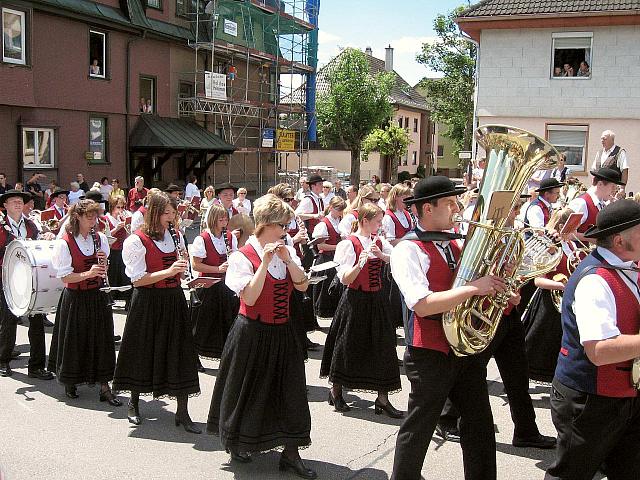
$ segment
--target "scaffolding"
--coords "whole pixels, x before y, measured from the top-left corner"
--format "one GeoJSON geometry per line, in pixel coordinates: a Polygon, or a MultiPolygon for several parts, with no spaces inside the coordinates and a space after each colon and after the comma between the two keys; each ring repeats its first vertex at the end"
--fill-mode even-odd
{"type": "Polygon", "coordinates": [[[195,53],[194,70],[180,75],[194,86],[192,92],[180,92],[178,103],[178,114],[192,117],[236,147],[236,153],[215,162],[205,174],[204,182],[214,185],[226,181],[243,186],[259,195],[283,177],[282,156],[297,155],[299,171],[308,149],[309,139],[315,140],[315,92],[313,88],[317,64],[317,24],[319,0],[191,0],[191,12],[185,12],[191,23],[194,40],[188,43],[195,53]],[[285,129],[295,132],[294,148],[278,149],[273,133],[285,129]],[[217,91],[213,93],[214,86],[206,84],[206,78],[218,80],[217,91]],[[305,95],[293,95],[303,84],[305,89],[305,95]]]}

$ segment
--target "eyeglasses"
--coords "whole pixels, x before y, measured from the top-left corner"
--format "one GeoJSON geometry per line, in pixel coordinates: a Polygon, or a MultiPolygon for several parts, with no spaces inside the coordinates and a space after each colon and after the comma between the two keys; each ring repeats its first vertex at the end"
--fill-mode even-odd
{"type": "Polygon", "coordinates": [[[289,203],[293,201],[295,199],[293,198],[283,198],[283,201],[287,203],[289,203]]]}

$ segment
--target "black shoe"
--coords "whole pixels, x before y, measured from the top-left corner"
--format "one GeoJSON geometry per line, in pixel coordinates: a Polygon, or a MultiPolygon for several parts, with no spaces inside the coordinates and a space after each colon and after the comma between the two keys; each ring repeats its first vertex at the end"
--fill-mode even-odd
{"type": "Polygon", "coordinates": [[[252,462],[252,460],[251,456],[247,453],[243,452],[239,452],[233,448],[228,448],[227,447],[226,452],[230,454],[231,460],[241,463],[248,463],[252,462]]]}
{"type": "Polygon", "coordinates": [[[197,366],[197,371],[201,373],[205,373],[206,371],[205,367],[202,364],[199,358],[198,357],[197,366]]]}
{"type": "Polygon", "coordinates": [[[54,323],[50,321],[45,317],[43,320],[43,325],[45,328],[49,328],[54,326],[54,323]]]}
{"type": "Polygon", "coordinates": [[[180,418],[176,413],[175,420],[175,425],[178,426],[182,425],[185,431],[189,433],[197,434],[201,434],[202,432],[191,420],[188,415],[184,418],[180,418]]]}
{"type": "Polygon", "coordinates": [[[311,351],[316,351],[320,349],[321,347],[321,345],[308,339],[305,346],[306,350],[311,351]]]}
{"type": "Polygon", "coordinates": [[[99,398],[100,402],[106,402],[110,405],[116,407],[122,406],[122,402],[116,397],[110,389],[102,391],[99,394],[99,398]]]}
{"type": "Polygon", "coordinates": [[[436,425],[435,433],[439,436],[446,441],[457,442],[455,443],[460,443],[460,434],[459,430],[456,425],[455,427],[444,426],[440,424],[436,425]]]}
{"type": "Polygon", "coordinates": [[[305,466],[301,458],[299,457],[295,460],[289,459],[286,455],[282,454],[280,458],[279,465],[279,471],[285,471],[291,469],[297,475],[302,478],[309,479],[313,479],[317,478],[317,473],[313,470],[305,466]]]}
{"type": "Polygon", "coordinates": [[[75,386],[65,386],[65,394],[68,398],[72,399],[76,399],[80,397],[77,393],[77,390],[75,386]]]}
{"type": "Polygon", "coordinates": [[[20,357],[21,354],[22,353],[16,350],[13,350],[11,354],[11,359],[15,359],[19,357],[20,357]]]}
{"type": "Polygon", "coordinates": [[[138,426],[142,423],[142,419],[139,412],[139,407],[137,403],[135,405],[129,401],[128,406],[128,411],[127,415],[128,421],[134,425],[138,426]]]}
{"type": "Polygon", "coordinates": [[[338,412],[346,412],[352,410],[347,404],[341,395],[335,398],[330,390],[328,401],[329,405],[334,406],[334,410],[338,412]]]}
{"type": "Polygon", "coordinates": [[[404,418],[404,412],[397,410],[388,400],[386,404],[382,404],[377,398],[374,405],[375,413],[376,415],[380,415],[384,412],[391,418],[404,418]]]}
{"type": "Polygon", "coordinates": [[[21,317],[18,317],[17,321],[16,322],[17,325],[23,325],[24,323],[21,317]]]}
{"type": "Polygon", "coordinates": [[[28,372],[28,377],[41,379],[42,380],[52,380],[54,377],[53,373],[45,369],[40,368],[42,369],[38,369],[30,370],[28,372]]]}
{"type": "Polygon", "coordinates": [[[114,342],[120,342],[121,340],[121,336],[119,335],[114,335],[113,340],[114,338],[114,342]]]}
{"type": "Polygon", "coordinates": [[[7,363],[0,363],[0,377],[8,377],[12,376],[13,372],[9,364],[7,363]]]}
{"type": "Polygon", "coordinates": [[[523,448],[528,448],[551,449],[555,448],[556,444],[556,438],[539,434],[536,436],[525,438],[518,438],[514,437],[512,441],[512,445],[516,447],[523,448]]]}

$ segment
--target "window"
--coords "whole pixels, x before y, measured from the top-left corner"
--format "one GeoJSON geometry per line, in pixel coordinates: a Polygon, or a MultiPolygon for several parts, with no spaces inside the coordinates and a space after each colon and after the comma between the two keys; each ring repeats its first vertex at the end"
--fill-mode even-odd
{"type": "Polygon", "coordinates": [[[147,7],[158,9],[162,9],[162,0],[147,0],[147,7]]]}
{"type": "Polygon", "coordinates": [[[179,97],[182,98],[190,98],[194,97],[194,87],[193,83],[189,82],[185,82],[181,81],[180,83],[179,81],[179,97]]]}
{"type": "Polygon", "coordinates": [[[141,76],[139,84],[140,97],[139,108],[140,113],[147,113],[151,114],[156,113],[156,78],[141,76]]]}
{"type": "Polygon", "coordinates": [[[551,78],[568,78],[572,77],[586,79],[591,78],[591,62],[592,38],[593,34],[590,32],[562,32],[553,34],[553,55],[551,67],[551,78]]]}
{"type": "Polygon", "coordinates": [[[419,119],[415,118],[413,120],[413,132],[416,133],[418,132],[418,120],[419,119]]]}
{"type": "Polygon", "coordinates": [[[407,129],[409,128],[409,117],[405,117],[404,120],[404,128],[407,129]]]}
{"type": "Polygon", "coordinates": [[[417,151],[413,151],[412,154],[412,165],[417,165],[417,151]]]}
{"type": "Polygon", "coordinates": [[[572,125],[547,125],[547,136],[549,143],[553,144],[559,152],[567,155],[566,164],[571,170],[584,171],[586,164],[586,150],[588,131],[588,126],[572,125]]]}
{"type": "Polygon", "coordinates": [[[176,16],[189,17],[195,14],[199,4],[200,8],[200,13],[204,13],[204,7],[207,2],[195,0],[176,0],[176,16]]]}
{"type": "Polygon", "coordinates": [[[438,145],[437,150],[437,157],[444,157],[444,145],[438,145]]]}
{"type": "Polygon", "coordinates": [[[7,8],[2,8],[2,30],[3,38],[2,42],[3,54],[3,61],[9,63],[26,65],[26,16],[25,12],[15,10],[7,8]]]}
{"type": "Polygon", "coordinates": [[[408,152],[407,152],[403,155],[402,160],[402,166],[407,166],[408,164],[408,152]]]}
{"type": "Polygon", "coordinates": [[[398,125],[401,129],[403,126],[403,117],[399,117],[398,120],[398,125]]]}
{"type": "Polygon", "coordinates": [[[89,60],[90,64],[89,69],[89,76],[95,78],[106,78],[106,34],[98,31],[90,30],[89,33],[89,60]]]}
{"type": "Polygon", "coordinates": [[[23,165],[25,169],[32,168],[55,167],[54,150],[54,130],[49,128],[23,128],[22,133],[22,149],[23,165]]]}
{"type": "Polygon", "coordinates": [[[98,117],[91,117],[89,123],[89,150],[93,155],[92,163],[108,163],[107,158],[107,131],[106,126],[107,122],[106,118],[98,117]]]}

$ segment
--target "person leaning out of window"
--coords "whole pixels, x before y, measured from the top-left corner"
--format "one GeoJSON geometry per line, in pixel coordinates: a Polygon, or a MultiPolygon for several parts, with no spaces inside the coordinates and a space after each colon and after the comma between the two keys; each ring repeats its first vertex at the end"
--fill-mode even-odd
{"type": "Polygon", "coordinates": [[[577,72],[577,76],[580,77],[590,77],[591,73],[589,64],[585,61],[582,61],[577,72]]]}

